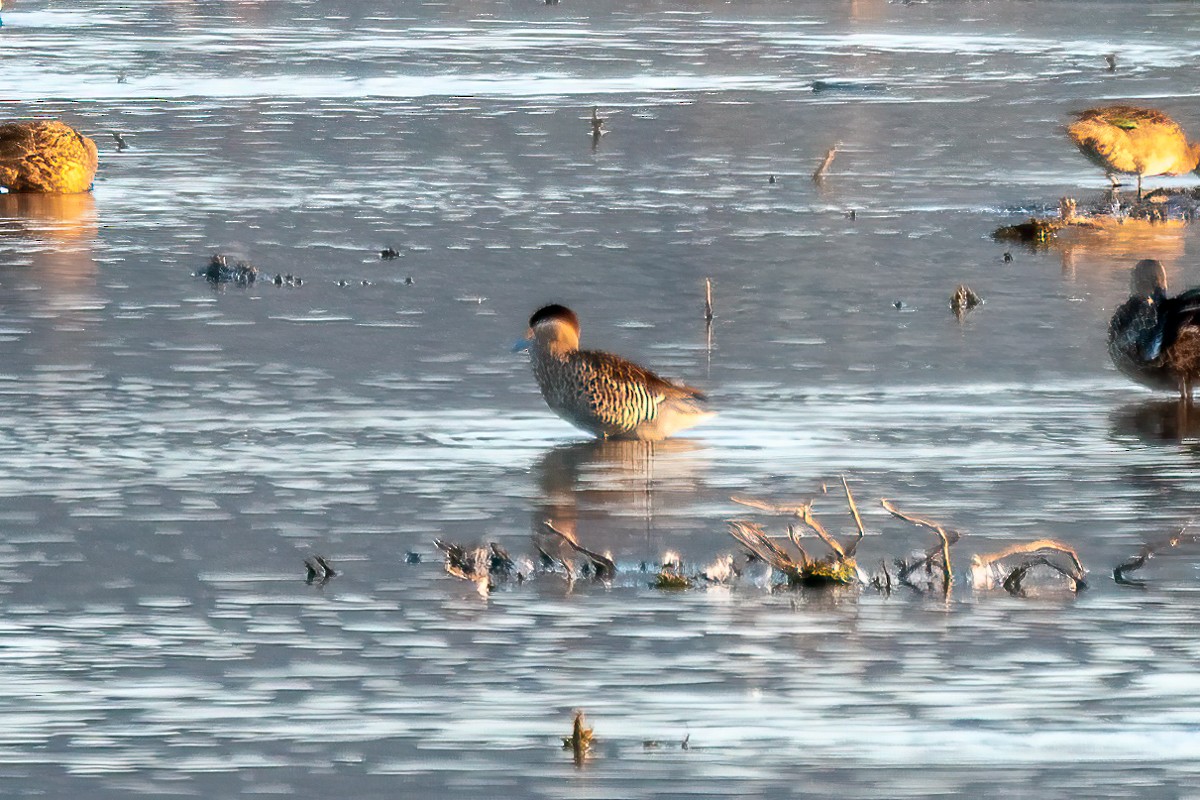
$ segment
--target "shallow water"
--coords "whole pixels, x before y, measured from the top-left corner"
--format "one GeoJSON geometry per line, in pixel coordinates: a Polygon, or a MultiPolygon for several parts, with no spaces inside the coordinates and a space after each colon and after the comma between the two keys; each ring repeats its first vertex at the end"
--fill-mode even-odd
{"type": "MultiPolygon", "coordinates": [[[[1199,774],[1197,546],[1164,551],[1141,571],[1145,590],[1116,586],[1112,566],[1192,519],[1200,503],[1200,422],[1120,378],[1107,361],[1103,333],[1136,258],[1161,258],[1176,286],[1198,282],[1193,228],[1132,225],[1109,236],[1034,251],[993,243],[989,232],[1070,195],[1092,198],[1107,182],[1061,135],[1069,112],[1102,100],[1146,100],[1200,126],[1191,72],[1200,57],[1200,7],[1186,3],[801,4],[432,2],[55,3],[18,0],[4,8],[0,61],[6,116],[58,115],[97,138],[103,162],[91,197],[0,197],[0,705],[0,774],[5,796],[163,796],[665,797],[1188,796],[1199,774]],[[961,529],[950,599],[867,590],[768,592],[760,583],[679,593],[655,591],[639,567],[676,550],[693,570],[733,548],[724,520],[748,514],[730,494],[802,499],[847,474],[865,515],[864,566],[929,546],[929,536],[879,509],[880,496],[961,529]],[[678,443],[593,445],[543,408],[523,357],[507,351],[532,309],[553,299],[580,311],[586,344],[623,353],[709,390],[721,415],[678,443]],[[627,570],[611,586],[547,575],[484,596],[443,572],[431,540],[497,541],[515,555],[533,554],[530,529],[549,516],[627,570]],[[1045,535],[1073,544],[1092,574],[1087,592],[1018,598],[968,588],[969,556],[1045,535]],[[217,290],[192,275],[217,251],[304,282],[217,290]],[[558,747],[576,707],[587,709],[598,745],[583,769],[558,747]],[[960,325],[946,308],[950,292],[965,281],[987,300],[960,325]],[[342,573],[322,588],[304,583],[303,557],[323,553],[342,573]],[[811,92],[815,79],[884,82],[884,92],[811,92]],[[704,277],[712,277],[717,315],[709,342],[701,315],[704,277]],[[822,186],[808,177],[834,142],[842,148],[822,186]],[[587,120],[595,104],[611,130],[593,149],[587,120]]],[[[835,492],[816,509],[839,532],[852,525],[835,492]]]]}

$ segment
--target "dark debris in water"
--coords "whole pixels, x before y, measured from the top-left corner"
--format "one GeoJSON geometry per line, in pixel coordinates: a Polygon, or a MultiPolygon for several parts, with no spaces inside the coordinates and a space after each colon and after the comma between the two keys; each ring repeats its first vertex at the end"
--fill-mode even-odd
{"type": "Polygon", "coordinates": [[[307,570],[306,583],[311,585],[315,583],[323,587],[331,579],[338,574],[323,556],[315,554],[304,559],[304,563],[307,570]]]}
{"type": "Polygon", "coordinates": [[[889,89],[886,83],[875,81],[866,81],[843,79],[819,79],[812,82],[811,89],[814,93],[831,92],[884,92],[889,89]]]}
{"type": "MultiPolygon", "coordinates": [[[[211,259],[207,267],[194,273],[194,277],[202,277],[214,285],[228,285],[249,286],[255,284],[259,277],[260,270],[248,262],[242,260],[232,264],[224,254],[215,254],[211,259]]],[[[276,286],[296,288],[303,285],[303,278],[289,274],[277,274],[269,281],[276,286]]]]}
{"type": "Polygon", "coordinates": [[[393,260],[400,257],[400,253],[393,247],[387,247],[380,252],[380,256],[381,260],[393,260]]]}
{"type": "Polygon", "coordinates": [[[256,280],[260,270],[247,262],[239,261],[230,266],[226,256],[222,254],[215,254],[211,259],[207,267],[193,274],[198,277],[203,277],[210,282],[216,284],[232,283],[239,285],[252,285],[256,280]]]}

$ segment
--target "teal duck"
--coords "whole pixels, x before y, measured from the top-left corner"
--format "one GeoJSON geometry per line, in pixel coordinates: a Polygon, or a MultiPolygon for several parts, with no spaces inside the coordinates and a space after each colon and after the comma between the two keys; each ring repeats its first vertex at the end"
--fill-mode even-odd
{"type": "Polygon", "coordinates": [[[704,408],[705,395],[697,389],[665,380],[649,370],[611,353],[579,349],[580,326],[576,313],[561,305],[549,305],[535,312],[530,319],[526,338],[518,344],[518,349],[530,349],[534,375],[548,406],[562,418],[599,438],[635,439],[652,441],[664,439],[676,432],[696,425],[714,414],[704,408]]]}
{"type": "Polygon", "coordinates": [[[1111,358],[1121,372],[1135,381],[1155,389],[1179,391],[1181,400],[1190,404],[1194,381],[1200,374],[1200,288],[1194,288],[1174,297],[1168,297],[1165,269],[1158,260],[1146,259],[1137,263],[1132,272],[1130,297],[1115,312],[1109,325],[1108,344],[1111,358]]]}
{"type": "Polygon", "coordinates": [[[1200,164],[1200,144],[1189,144],[1181,127],[1167,115],[1157,110],[1120,105],[1090,109],[1076,114],[1077,120],[1067,127],[1068,135],[1084,155],[1111,175],[1116,172],[1137,175],[1138,199],[1142,199],[1142,176],[1177,175],[1196,170],[1200,164]]]}

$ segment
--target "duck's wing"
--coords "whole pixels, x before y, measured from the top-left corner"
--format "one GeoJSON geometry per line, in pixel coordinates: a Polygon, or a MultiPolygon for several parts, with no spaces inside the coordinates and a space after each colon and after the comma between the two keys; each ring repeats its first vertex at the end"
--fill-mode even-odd
{"type": "Polygon", "coordinates": [[[631,387],[641,387],[653,395],[661,395],[663,399],[692,399],[702,401],[707,399],[705,394],[697,388],[664,379],[652,371],[615,354],[599,351],[581,351],[575,355],[588,367],[589,371],[616,385],[631,387]]]}
{"type": "Polygon", "coordinates": [[[1160,317],[1163,323],[1162,350],[1170,347],[1179,339],[1181,331],[1189,328],[1200,329],[1200,288],[1193,288],[1163,302],[1160,317]]]}

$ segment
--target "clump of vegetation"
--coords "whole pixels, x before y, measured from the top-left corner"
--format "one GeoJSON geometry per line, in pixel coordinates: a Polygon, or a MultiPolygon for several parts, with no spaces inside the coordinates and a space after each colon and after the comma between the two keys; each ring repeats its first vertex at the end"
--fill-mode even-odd
{"type": "Polygon", "coordinates": [[[950,298],[949,305],[956,318],[961,321],[969,311],[984,303],[982,297],[965,284],[960,284],[950,298]]]}
{"type": "Polygon", "coordinates": [[[651,585],[655,588],[662,590],[684,590],[692,588],[694,584],[693,579],[684,574],[679,556],[673,552],[668,552],[665,556],[662,564],[651,585]]]}
{"type": "Polygon", "coordinates": [[[795,556],[784,547],[771,539],[757,523],[741,520],[730,520],[730,534],[736,539],[755,557],[765,562],[785,576],[789,585],[804,586],[848,585],[863,583],[864,579],[854,558],[855,551],[865,532],[851,491],[843,476],[842,481],[848,505],[858,529],[858,537],[848,546],[841,545],[812,514],[812,501],[796,505],[782,505],[745,497],[732,497],[733,502],[773,513],[793,516],[814,533],[831,551],[827,557],[812,558],[801,543],[801,534],[795,526],[789,524],[787,540],[797,552],[795,556]]]}

